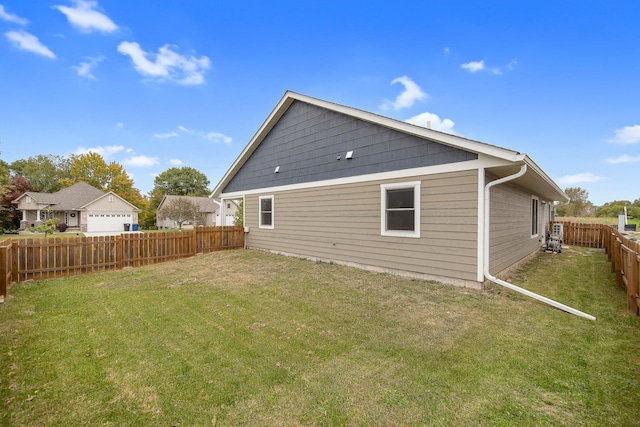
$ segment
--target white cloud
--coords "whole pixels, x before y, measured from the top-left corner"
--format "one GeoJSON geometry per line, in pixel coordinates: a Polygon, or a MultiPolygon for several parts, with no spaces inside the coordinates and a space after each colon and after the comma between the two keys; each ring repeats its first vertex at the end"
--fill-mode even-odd
{"type": "Polygon", "coordinates": [[[397,110],[412,107],[416,101],[426,99],[428,95],[421,90],[421,89],[412,79],[405,75],[392,80],[391,85],[398,83],[402,84],[405,89],[394,101],[385,100],[379,107],[383,110],[387,110],[390,108],[397,110]]]}
{"type": "Polygon", "coordinates": [[[47,57],[52,59],[56,58],[55,54],[43,44],[41,43],[37,37],[23,30],[11,31],[5,33],[5,36],[19,49],[23,50],[47,57]]]}
{"type": "Polygon", "coordinates": [[[178,130],[182,131],[183,132],[191,134],[195,132],[191,130],[190,130],[185,127],[181,125],[179,127],[178,125],[178,130]]]}
{"type": "Polygon", "coordinates": [[[513,71],[518,63],[516,59],[512,59],[509,63],[503,66],[499,67],[487,67],[484,62],[484,60],[478,61],[472,61],[467,63],[461,64],[461,68],[465,69],[472,73],[475,73],[479,71],[488,71],[496,75],[500,75],[507,71],[513,71]]]}
{"type": "Polygon", "coordinates": [[[215,143],[222,142],[229,144],[232,142],[232,138],[225,135],[221,133],[215,132],[210,132],[206,134],[206,138],[211,141],[215,143]]]}
{"type": "Polygon", "coordinates": [[[636,125],[632,126],[627,126],[621,129],[614,130],[615,137],[607,141],[610,142],[624,144],[634,144],[640,142],[640,125],[636,125]]]}
{"type": "Polygon", "coordinates": [[[169,163],[173,166],[180,166],[184,164],[180,159],[170,159],[169,163]]]}
{"type": "Polygon", "coordinates": [[[71,68],[77,71],[78,75],[82,77],[85,77],[90,79],[97,80],[95,76],[93,75],[93,71],[104,58],[105,57],[96,57],[94,58],[88,57],[86,62],[82,62],[76,66],[72,66],[71,68]]]}
{"type": "Polygon", "coordinates": [[[124,128],[124,124],[125,123],[119,122],[114,126],[119,129],[124,128]]]}
{"type": "Polygon", "coordinates": [[[177,132],[173,131],[175,132],[165,133],[157,133],[153,135],[155,138],[162,139],[166,139],[170,138],[177,137],[179,136],[177,132]]]}
{"type": "Polygon", "coordinates": [[[585,183],[596,182],[605,179],[604,177],[598,176],[591,173],[581,173],[573,175],[566,175],[559,178],[556,181],[561,184],[570,185],[585,183]]]}
{"type": "Polygon", "coordinates": [[[450,53],[450,48],[447,46],[443,48],[443,52],[446,56],[447,55],[450,53]]]}
{"type": "Polygon", "coordinates": [[[204,83],[204,72],[210,68],[210,61],[208,57],[202,56],[198,58],[193,56],[183,56],[172,50],[176,46],[165,45],[160,48],[157,54],[145,52],[137,42],[125,42],[119,44],[117,49],[121,54],[130,56],[136,70],[141,74],[159,81],[169,80],[184,85],[199,85],[204,83]]]}
{"type": "Polygon", "coordinates": [[[407,123],[429,128],[440,131],[452,134],[456,134],[453,128],[455,124],[452,120],[448,119],[441,119],[437,114],[426,112],[424,112],[406,120],[407,123]]]}
{"type": "Polygon", "coordinates": [[[123,164],[127,166],[144,167],[150,167],[158,164],[158,157],[150,157],[143,155],[136,155],[128,158],[123,161],[123,164]]]}
{"type": "Polygon", "coordinates": [[[0,5],[0,19],[1,19],[5,21],[10,22],[21,25],[26,25],[30,22],[26,19],[22,18],[17,15],[6,12],[3,5],[0,5]]]}
{"type": "Polygon", "coordinates": [[[74,0],[75,7],[56,5],[51,7],[57,9],[66,16],[70,24],[82,32],[89,33],[96,31],[110,33],[118,30],[118,26],[105,14],[95,9],[98,5],[97,1],[87,0],[74,0]]]}
{"type": "Polygon", "coordinates": [[[485,60],[480,60],[482,61],[472,61],[467,63],[461,64],[461,68],[465,69],[473,73],[477,72],[484,69],[485,68],[484,61],[485,60]]]}
{"type": "Polygon", "coordinates": [[[92,152],[99,154],[103,157],[106,158],[125,150],[125,146],[117,146],[113,145],[111,146],[105,146],[107,147],[100,146],[88,148],[83,147],[79,147],[74,154],[79,155],[86,154],[92,152]]]}
{"type": "Polygon", "coordinates": [[[616,158],[612,158],[606,159],[607,162],[612,164],[627,163],[640,162],[640,156],[635,156],[635,157],[627,155],[628,154],[624,154],[616,158]]]}

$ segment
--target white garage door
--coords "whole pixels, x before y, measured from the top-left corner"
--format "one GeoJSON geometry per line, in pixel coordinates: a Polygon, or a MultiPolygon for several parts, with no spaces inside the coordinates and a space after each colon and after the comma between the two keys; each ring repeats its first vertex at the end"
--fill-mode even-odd
{"type": "Polygon", "coordinates": [[[123,232],[125,223],[132,224],[132,214],[97,214],[89,214],[87,222],[87,232],[123,232]]]}

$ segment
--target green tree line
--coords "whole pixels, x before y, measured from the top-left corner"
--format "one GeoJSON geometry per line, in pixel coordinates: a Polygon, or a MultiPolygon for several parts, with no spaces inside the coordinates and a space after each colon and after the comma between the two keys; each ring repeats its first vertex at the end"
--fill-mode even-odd
{"type": "Polygon", "coordinates": [[[588,199],[589,194],[586,190],[579,187],[569,187],[564,190],[571,200],[568,203],[558,204],[555,209],[557,216],[565,217],[616,217],[624,213],[625,206],[627,209],[627,215],[635,217],[640,217],[640,197],[633,201],[627,200],[616,200],[606,203],[601,206],[594,206],[588,199]]]}

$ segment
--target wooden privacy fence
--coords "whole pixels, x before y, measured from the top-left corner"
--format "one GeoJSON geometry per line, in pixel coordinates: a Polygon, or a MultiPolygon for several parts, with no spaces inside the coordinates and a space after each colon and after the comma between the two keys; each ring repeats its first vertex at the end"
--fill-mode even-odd
{"type": "Polygon", "coordinates": [[[586,224],[563,222],[556,221],[564,225],[564,244],[597,248],[604,248],[611,263],[611,272],[615,274],[616,284],[627,291],[627,306],[629,314],[640,315],[640,242],[620,233],[616,228],[602,224],[586,224]]]}
{"type": "Polygon", "coordinates": [[[219,250],[244,248],[244,227],[225,226],[223,227],[197,227],[192,230],[180,232],[142,233],[130,233],[117,236],[8,240],[0,243],[0,297],[6,297],[8,284],[30,280],[38,280],[155,264],[219,250]]]}
{"type": "Polygon", "coordinates": [[[632,240],[614,228],[608,227],[609,231],[605,236],[605,249],[607,253],[608,259],[611,263],[611,271],[615,274],[616,284],[627,291],[627,306],[629,314],[640,315],[640,243],[636,240],[632,240]]]}
{"type": "Polygon", "coordinates": [[[604,239],[610,227],[604,224],[586,224],[558,221],[552,223],[563,224],[563,240],[565,244],[584,247],[599,248],[604,248],[604,239]]]}

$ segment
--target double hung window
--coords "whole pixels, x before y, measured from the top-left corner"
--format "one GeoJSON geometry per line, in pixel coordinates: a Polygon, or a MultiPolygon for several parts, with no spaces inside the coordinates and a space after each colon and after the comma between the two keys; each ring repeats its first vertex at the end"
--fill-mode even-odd
{"type": "Polygon", "coordinates": [[[274,195],[268,196],[259,196],[259,228],[274,229],[274,195]]]}
{"type": "Polygon", "coordinates": [[[538,214],[539,202],[538,198],[532,196],[531,203],[531,236],[535,238],[538,234],[538,214]]]}
{"type": "Polygon", "coordinates": [[[386,184],[381,184],[381,235],[386,236],[411,237],[416,238],[420,238],[420,181],[415,182],[386,184]]]}

